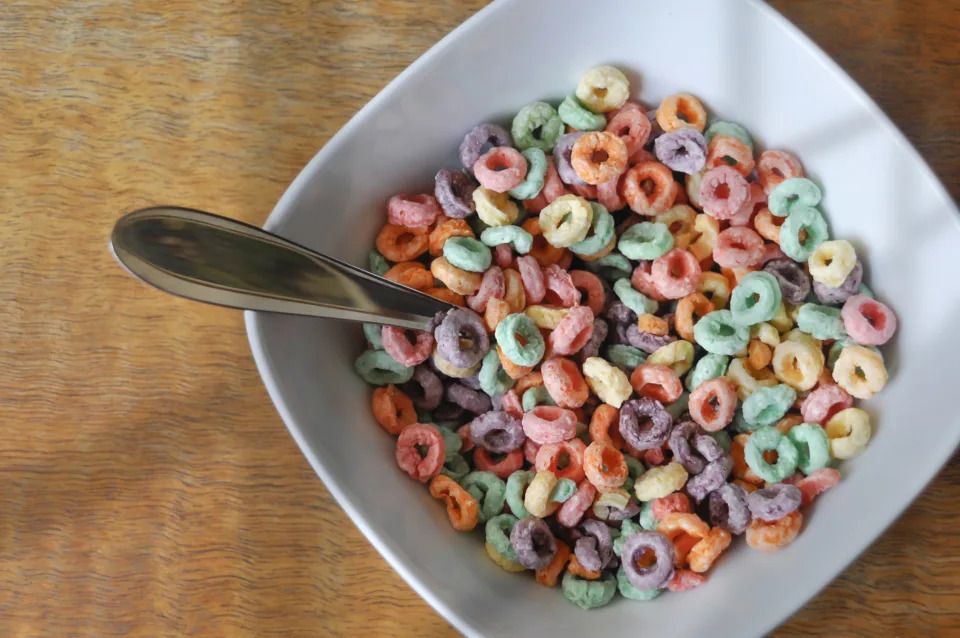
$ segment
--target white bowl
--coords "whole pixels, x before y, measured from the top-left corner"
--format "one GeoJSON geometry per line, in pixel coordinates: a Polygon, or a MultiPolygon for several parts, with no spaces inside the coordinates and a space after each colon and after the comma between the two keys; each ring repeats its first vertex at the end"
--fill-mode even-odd
{"type": "Polygon", "coordinates": [[[882,394],[864,405],[875,420],[875,435],[864,455],[842,465],[843,481],[812,508],[799,539],[779,554],[766,555],[745,548],[741,540],[713,571],[706,587],[646,603],[623,600],[588,613],[566,602],[560,592],[501,570],[486,558],[479,535],[452,531],[441,504],[432,500],[423,485],[404,477],[393,462],[393,439],[374,424],[369,407],[370,389],[355,376],[350,365],[362,347],[359,327],[347,323],[247,313],[247,329],[256,361],[272,399],[304,454],[353,521],[411,586],[455,626],[468,635],[589,635],[598,629],[641,629],[648,636],[752,636],[773,628],[831,580],[895,519],[952,453],[960,437],[947,363],[960,360],[956,321],[960,313],[960,231],[958,211],[921,158],[871,100],[825,54],[765,4],[750,0],[685,0],[630,2],[623,0],[499,0],[454,31],[401,74],[329,141],[289,187],[265,225],[268,229],[352,263],[362,264],[385,214],[385,199],[393,193],[429,191],[438,168],[457,165],[456,150],[463,133],[480,121],[506,120],[522,106],[538,98],[557,101],[572,90],[584,69],[602,62],[617,65],[631,77],[634,96],[654,105],[669,92],[689,91],[703,99],[711,116],[729,118],[746,126],[762,147],[792,150],[825,191],[824,208],[835,236],[853,240],[868,269],[867,283],[898,312],[901,321],[896,343],[885,351],[892,377],[882,394]]]}

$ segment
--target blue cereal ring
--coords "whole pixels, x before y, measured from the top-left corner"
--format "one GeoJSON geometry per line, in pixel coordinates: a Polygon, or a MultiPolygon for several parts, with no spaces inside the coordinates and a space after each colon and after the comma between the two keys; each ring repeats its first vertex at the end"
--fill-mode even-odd
{"type": "Polygon", "coordinates": [[[830,238],[826,222],[820,211],[814,208],[795,208],[787,217],[780,229],[780,248],[789,258],[799,262],[806,262],[820,243],[830,238]],[[806,234],[806,238],[801,242],[799,235],[802,229],[806,234]]]}
{"type": "Polygon", "coordinates": [[[496,340],[506,357],[519,366],[533,366],[540,362],[545,352],[545,342],[539,330],[533,321],[523,313],[516,313],[507,316],[497,326],[495,333],[496,340]],[[525,342],[525,345],[521,345],[517,338],[518,333],[525,342]]]}
{"type": "Polygon", "coordinates": [[[798,329],[820,340],[832,339],[836,340],[845,339],[847,335],[841,316],[841,309],[814,303],[806,303],[797,310],[796,323],[798,329]]]}
{"type": "Polygon", "coordinates": [[[814,207],[820,203],[822,196],[820,188],[807,178],[795,177],[786,179],[774,188],[769,195],[767,205],[772,214],[781,217],[787,216],[795,210],[814,207]]]}
{"type": "Polygon", "coordinates": [[[781,290],[777,278],[768,272],[759,271],[747,273],[733,290],[730,301],[730,309],[734,322],[743,326],[750,326],[773,319],[777,314],[781,304],[782,298],[781,290]]]}
{"type": "Polygon", "coordinates": [[[659,222],[640,222],[630,227],[621,235],[617,246],[619,251],[629,259],[638,260],[652,260],[665,254],[673,247],[674,238],[666,224],[659,222]]]}
{"type": "Polygon", "coordinates": [[[732,356],[746,347],[749,342],[750,328],[734,322],[731,310],[718,310],[709,313],[701,318],[694,326],[694,335],[696,343],[712,354],[732,356]]]}
{"type": "Polygon", "coordinates": [[[543,188],[547,167],[546,155],[542,149],[535,147],[531,147],[522,151],[522,156],[527,160],[527,173],[524,181],[507,192],[517,200],[531,199],[537,196],[543,188]]]}

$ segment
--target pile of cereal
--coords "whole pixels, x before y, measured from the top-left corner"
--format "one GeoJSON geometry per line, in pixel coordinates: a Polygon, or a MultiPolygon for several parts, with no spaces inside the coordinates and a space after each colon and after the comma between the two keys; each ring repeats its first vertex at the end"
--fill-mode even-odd
{"type": "Polygon", "coordinates": [[[443,169],[437,174],[434,194],[392,196],[370,263],[376,273],[461,307],[438,317],[434,333],[365,325],[369,348],[356,361],[357,372],[373,386],[372,413],[395,440],[398,466],[445,503],[451,524],[457,531],[484,530],[488,557],[508,572],[534,571],[537,583],[561,587],[565,598],[585,609],[606,605],[617,592],[636,601],[697,587],[736,534],[759,551],[775,551],[792,542],[802,528],[804,508],[841,479],[834,462],[859,455],[872,435],[868,414],[852,404],[881,390],[888,378],[879,349],[896,331],[896,316],[861,283],[863,268],[850,242],[829,239],[818,186],[804,177],[800,161],[785,151],[756,152],[749,133],[737,123],[709,120],[703,105],[689,93],[667,96],[653,112],[629,98],[629,84],[620,70],[606,66],[591,69],[558,108],[541,101],[525,106],[513,119],[511,131],[487,122],[467,132],[458,151],[464,169],[443,169]]]}

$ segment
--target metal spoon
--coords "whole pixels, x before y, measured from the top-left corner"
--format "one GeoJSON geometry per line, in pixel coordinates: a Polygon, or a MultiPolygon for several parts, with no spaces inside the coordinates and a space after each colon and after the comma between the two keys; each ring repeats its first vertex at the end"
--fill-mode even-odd
{"type": "Polygon", "coordinates": [[[342,319],[426,330],[437,313],[453,309],[453,305],[317,252],[251,225],[202,211],[176,207],[153,207],[132,212],[118,220],[111,235],[110,247],[117,260],[136,277],[162,290],[182,297],[222,306],[251,310],[342,319]]]}

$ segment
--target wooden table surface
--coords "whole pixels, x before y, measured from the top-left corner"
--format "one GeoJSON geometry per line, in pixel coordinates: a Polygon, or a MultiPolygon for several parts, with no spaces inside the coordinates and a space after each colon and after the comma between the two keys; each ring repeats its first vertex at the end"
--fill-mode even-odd
{"type": "MultiPolygon", "coordinates": [[[[172,636],[444,636],[456,634],[385,563],[349,521],[302,458],[263,390],[248,349],[240,313],[175,299],[142,285],[121,271],[107,252],[108,232],[119,213],[156,202],[197,206],[260,225],[293,176],[350,116],[419,54],[486,3],[482,0],[137,0],[6,0],[0,13],[0,449],[0,636],[172,636]]],[[[773,3],[846,67],[915,143],[956,197],[960,196],[960,13],[955,3],[932,0],[781,0],[773,3]]],[[[960,463],[955,459],[896,524],[832,585],[777,631],[777,635],[960,635],[960,544],[960,463]]]]}

